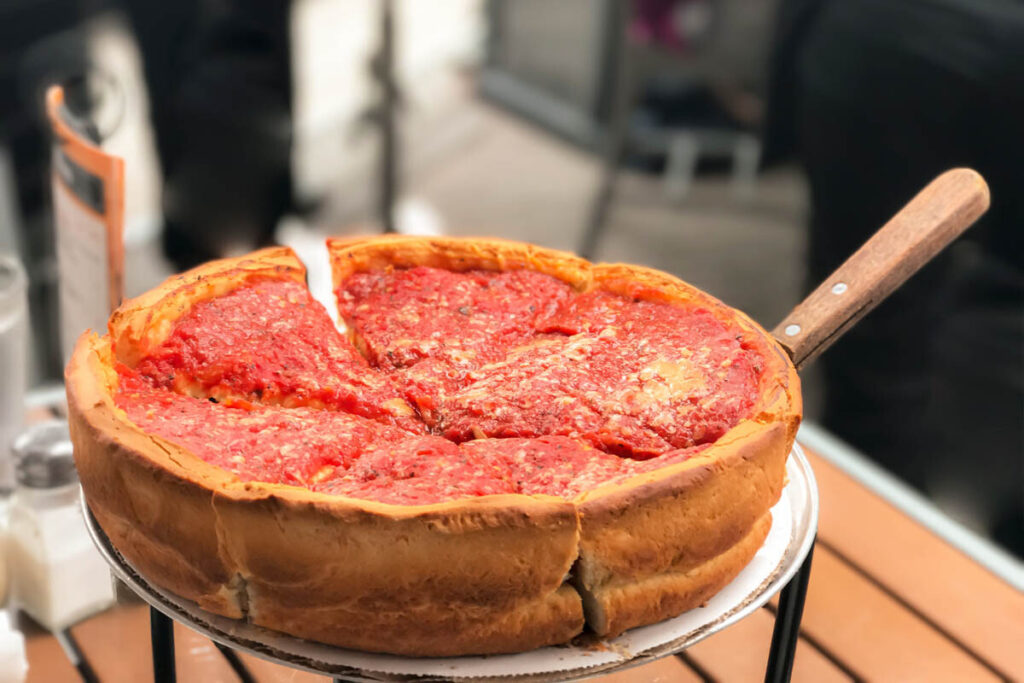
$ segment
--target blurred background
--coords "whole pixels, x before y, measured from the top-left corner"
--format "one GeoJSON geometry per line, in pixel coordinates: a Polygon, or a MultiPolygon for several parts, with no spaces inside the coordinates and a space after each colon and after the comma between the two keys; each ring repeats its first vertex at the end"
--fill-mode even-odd
{"type": "Polygon", "coordinates": [[[78,84],[73,103],[93,121],[103,149],[126,160],[126,295],[133,296],[197,262],[281,241],[313,260],[323,236],[364,232],[501,236],[579,252],[593,259],[639,263],[674,273],[772,328],[806,294],[930,179],[949,166],[974,166],[989,180],[994,204],[982,222],[834,347],[804,375],[807,416],[930,498],[952,517],[1024,557],[1024,124],[1024,3],[1004,0],[453,0],[428,3],[409,0],[189,0],[172,4],[132,0],[0,0],[0,250],[17,254],[28,272],[32,335],[30,387],[58,383],[62,372],[49,189],[50,144],[42,96],[51,83],[78,84]]]}

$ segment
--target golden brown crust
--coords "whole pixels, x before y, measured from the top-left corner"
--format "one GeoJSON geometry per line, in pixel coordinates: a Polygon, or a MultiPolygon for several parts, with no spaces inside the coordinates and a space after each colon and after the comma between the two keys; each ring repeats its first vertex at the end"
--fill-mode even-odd
{"type": "Polygon", "coordinates": [[[677,305],[693,303],[712,312],[717,318],[741,328],[744,343],[758,350],[765,362],[757,399],[749,417],[733,427],[712,446],[688,461],[587,492],[578,499],[581,522],[580,558],[577,567],[579,585],[590,594],[614,601],[614,615],[608,634],[660,620],[687,601],[685,595],[705,595],[698,584],[705,579],[715,592],[728,582],[714,583],[719,574],[710,571],[723,555],[744,544],[778,500],[785,482],[785,464],[802,415],[799,378],[787,355],[768,333],[746,316],[671,275],[638,266],[600,263],[594,267],[594,288],[635,298],[677,305]],[[696,572],[693,584],[663,577],[696,572]],[[685,586],[685,591],[674,595],[672,585],[685,586]],[[630,599],[638,602],[632,608],[626,604],[630,599]]]}
{"type": "Polygon", "coordinates": [[[115,547],[148,580],[196,602],[204,609],[233,618],[246,617],[264,626],[287,631],[296,608],[305,608],[307,623],[326,643],[424,656],[446,655],[448,642],[471,643],[486,624],[504,623],[509,630],[492,632],[484,642],[495,651],[554,644],[578,633],[583,612],[565,599],[562,583],[576,556],[578,524],[572,503],[545,496],[495,496],[420,506],[399,506],[327,495],[284,485],[243,482],[168,441],[143,433],[112,402],[117,382],[108,341],[89,333],[80,339],[66,373],[75,456],[87,503],[115,547]],[[424,620],[402,622],[403,645],[398,646],[379,615],[383,606],[404,604],[417,594],[424,620]],[[350,624],[381,623],[381,631],[361,632],[356,641],[350,624]],[[509,613],[546,615],[547,620],[510,619],[509,613]],[[447,615],[454,606],[474,618],[460,620],[447,615]],[[453,630],[442,640],[433,630],[441,622],[453,630]],[[347,626],[337,620],[342,614],[354,620],[347,626]],[[555,613],[563,615],[556,628],[551,622],[555,613]]]}
{"type": "MultiPolygon", "coordinates": [[[[574,561],[581,590],[603,615],[591,625],[606,634],[672,616],[720,590],[749,560],[767,532],[768,508],[778,499],[784,479],[784,465],[800,416],[799,380],[780,347],[754,322],[674,277],[637,266],[592,265],[567,253],[499,240],[389,237],[329,241],[336,286],[353,272],[426,265],[456,270],[529,268],[563,280],[580,291],[598,289],[674,304],[696,302],[742,328],[745,342],[761,349],[767,364],[756,410],[714,445],[692,460],[590,491],[571,502],[543,496],[501,495],[422,506],[391,505],[322,494],[284,485],[245,483],[177,446],[139,430],[113,402],[117,380],[110,340],[92,335],[82,336],[67,370],[69,417],[85,498],[113,544],[150,581],[195,601],[210,611],[341,646],[422,656],[515,651],[566,641],[581,631],[583,617],[578,594],[562,582],[574,561]]],[[[165,337],[173,321],[197,301],[222,294],[258,277],[303,279],[304,270],[289,250],[275,249],[205,265],[126,303],[110,320],[118,360],[131,364],[165,337]]]]}
{"type": "Polygon", "coordinates": [[[297,604],[263,599],[258,588],[251,591],[254,601],[250,616],[253,622],[309,639],[361,650],[413,656],[450,656],[518,652],[566,642],[583,632],[584,618],[580,595],[570,586],[563,585],[556,591],[534,600],[521,600],[497,609],[487,606],[453,603],[441,610],[435,605],[411,600],[407,603],[384,605],[368,609],[362,604],[311,606],[305,601],[297,604]]]}
{"type": "Polygon", "coordinates": [[[763,543],[771,527],[770,511],[757,520],[743,537],[719,554],[689,569],[662,572],[641,580],[613,582],[592,590],[581,587],[588,626],[598,634],[607,637],[613,637],[634,626],[649,624],[673,617],[703,604],[734,579],[751,560],[763,543]]]}
{"type": "Polygon", "coordinates": [[[777,423],[763,429],[749,422],[728,432],[718,444],[686,462],[587,492],[579,503],[581,530],[580,561],[577,570],[581,582],[588,590],[596,590],[603,585],[624,580],[640,580],[669,571],[687,571],[721,554],[741,540],[761,517],[778,501],[784,483],[786,459],[790,448],[786,425],[777,423]]]}
{"type": "MultiPolygon", "coordinates": [[[[395,505],[403,514],[360,511],[332,500],[310,501],[297,494],[286,498],[275,496],[257,500],[217,496],[214,504],[225,531],[225,547],[245,578],[252,622],[350,648],[435,656],[449,653],[437,628],[444,627],[449,638],[471,643],[476,630],[517,610],[541,608],[555,597],[575,557],[578,533],[572,504],[550,499],[542,501],[516,496],[497,496],[459,501],[457,505],[408,507],[395,505]]],[[[521,631],[507,631],[509,642],[538,639],[552,645],[549,625],[520,623],[521,631]]],[[[577,622],[582,623],[582,614],[577,603],[577,622]]]]}
{"type": "MultiPolygon", "coordinates": [[[[581,531],[577,582],[584,590],[599,594],[609,585],[658,585],[653,578],[668,572],[691,571],[708,564],[747,537],[778,500],[785,482],[785,465],[802,413],[799,377],[784,350],[754,321],[693,286],[662,271],[626,264],[588,264],[572,258],[569,278],[561,277],[565,270],[556,266],[561,253],[532,246],[530,256],[547,267],[538,270],[568,282],[581,291],[600,290],[636,299],[675,305],[697,305],[724,321],[741,329],[745,343],[759,351],[765,362],[757,401],[749,418],[741,421],[711,447],[689,461],[585,492],[576,499],[581,521],[581,531]]],[[[430,265],[457,270],[451,255],[467,250],[476,256],[469,267],[502,271],[506,262],[522,262],[523,258],[506,258],[492,253],[505,247],[501,241],[483,241],[486,247],[476,248],[477,239],[465,246],[460,238],[398,238],[381,243],[376,238],[329,242],[336,288],[352,273],[395,266],[430,265]],[[435,254],[430,260],[418,261],[422,254],[435,254]]],[[[623,629],[647,624],[648,611],[620,609],[617,621],[623,629]]]]}
{"type": "Polygon", "coordinates": [[[328,239],[327,244],[331,257],[333,281],[335,289],[355,272],[369,272],[391,268],[406,268],[426,266],[458,271],[478,269],[496,271],[527,269],[550,275],[566,282],[579,290],[587,288],[591,282],[590,263],[568,252],[546,249],[525,243],[489,238],[459,238],[400,236],[391,236],[341,239],[328,239]]]}
{"type": "Polygon", "coordinates": [[[146,435],[122,418],[112,404],[111,394],[117,375],[112,371],[109,342],[89,333],[80,338],[66,372],[69,423],[77,468],[89,507],[115,547],[147,578],[217,613],[233,617],[241,616],[237,593],[230,588],[235,572],[233,564],[220,552],[216,519],[212,503],[213,491],[230,476],[160,438],[146,435]]]}

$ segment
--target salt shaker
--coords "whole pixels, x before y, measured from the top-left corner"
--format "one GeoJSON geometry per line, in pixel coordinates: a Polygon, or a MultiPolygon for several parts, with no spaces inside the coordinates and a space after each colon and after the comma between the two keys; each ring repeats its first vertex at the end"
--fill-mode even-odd
{"type": "Polygon", "coordinates": [[[14,480],[11,447],[14,438],[24,427],[24,400],[26,391],[28,358],[27,347],[28,326],[26,289],[27,279],[20,262],[12,256],[0,253],[0,497],[9,495],[14,486],[14,480]]]}
{"type": "Polygon", "coordinates": [[[67,422],[56,420],[33,426],[19,437],[14,444],[17,483],[11,506],[8,546],[12,606],[25,612],[51,631],[58,631],[111,605],[115,599],[108,567],[91,542],[80,508],[80,493],[67,422]]]}

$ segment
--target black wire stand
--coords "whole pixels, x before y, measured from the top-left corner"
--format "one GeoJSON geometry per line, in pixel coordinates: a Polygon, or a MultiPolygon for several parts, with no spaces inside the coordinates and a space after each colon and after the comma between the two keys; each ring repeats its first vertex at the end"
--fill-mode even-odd
{"type": "Polygon", "coordinates": [[[791,677],[804,606],[811,570],[813,551],[813,541],[796,574],[782,590],[776,615],[765,678],[766,683],[787,683],[791,677]]]}
{"type": "MultiPolygon", "coordinates": [[[[765,675],[766,683],[790,681],[811,568],[818,513],[817,490],[810,467],[798,446],[794,447],[788,470],[790,484],[783,496],[789,496],[789,541],[774,570],[766,576],[755,572],[755,588],[738,604],[729,595],[722,615],[680,635],[618,661],[595,665],[583,664],[564,670],[517,670],[516,659],[496,673],[477,673],[468,668],[447,674],[427,670],[417,673],[422,663],[411,659],[406,673],[389,673],[389,664],[365,660],[375,656],[316,645],[276,633],[268,640],[263,629],[186,607],[181,599],[156,589],[139,576],[111,545],[83,501],[83,511],[94,542],[117,576],[150,604],[150,630],[152,649],[153,680],[157,683],[176,683],[173,620],[211,638],[242,683],[257,681],[236,652],[241,649],[279,664],[334,677],[334,681],[415,680],[421,681],[468,680],[481,676],[489,680],[506,677],[549,681],[581,678],[625,669],[681,652],[696,642],[740,620],[778,594],[779,599],[765,675]],[[323,648],[322,655],[307,649],[312,646],[323,648]]],[[[92,672],[83,653],[73,647],[79,672],[92,672]]],[[[501,657],[487,658],[491,663],[501,657]]]]}

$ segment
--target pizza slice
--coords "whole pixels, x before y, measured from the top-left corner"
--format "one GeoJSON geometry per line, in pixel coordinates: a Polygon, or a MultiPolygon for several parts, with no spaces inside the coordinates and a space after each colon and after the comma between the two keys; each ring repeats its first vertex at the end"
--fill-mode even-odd
{"type": "Polygon", "coordinates": [[[304,268],[289,249],[279,248],[260,251],[240,263],[238,259],[212,262],[172,280],[144,296],[127,302],[112,319],[109,327],[118,359],[159,386],[173,389],[179,393],[231,403],[245,402],[292,407],[313,407],[334,409],[410,426],[416,423],[412,409],[389,379],[371,368],[346,337],[338,332],[323,306],[313,299],[304,283],[304,268]]]}
{"type": "Polygon", "coordinates": [[[536,321],[551,316],[572,291],[568,285],[541,273],[519,270],[504,272],[473,270],[463,272],[421,266],[409,269],[355,273],[338,288],[339,311],[346,320],[351,322],[366,356],[376,366],[386,370],[411,367],[426,359],[442,360],[454,369],[477,367],[503,356],[506,350],[532,337],[536,321]]]}
{"type": "Polygon", "coordinates": [[[404,394],[430,426],[436,422],[435,407],[439,398],[465,385],[471,372],[505,357],[509,350],[533,339],[539,322],[549,319],[586,281],[587,264],[574,256],[500,240],[480,241],[473,245],[455,240],[412,240],[383,238],[370,244],[362,240],[329,240],[339,311],[348,324],[355,343],[374,366],[382,369],[402,385],[404,394]]]}
{"type": "Polygon", "coordinates": [[[120,366],[114,403],[138,427],[190,451],[201,459],[236,475],[240,481],[291,485],[311,488],[344,475],[372,445],[383,442],[398,443],[416,438],[414,432],[349,413],[303,407],[293,408],[236,403],[225,404],[178,393],[157,386],[136,371],[120,366]]]}

